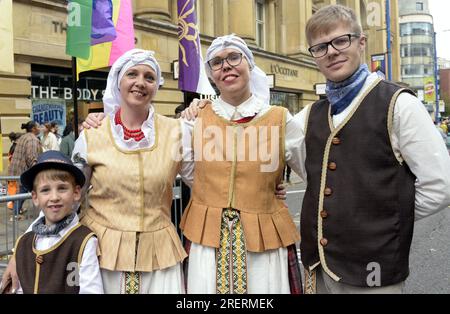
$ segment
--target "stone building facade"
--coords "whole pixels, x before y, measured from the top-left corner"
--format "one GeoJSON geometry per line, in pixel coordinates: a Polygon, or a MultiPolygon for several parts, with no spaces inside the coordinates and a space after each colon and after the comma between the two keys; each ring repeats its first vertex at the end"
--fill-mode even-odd
{"type": "MultiPolygon", "coordinates": [[[[358,14],[368,38],[368,45],[364,60],[371,65],[373,56],[386,54],[385,8],[382,0],[197,0],[196,9],[204,56],[208,46],[216,36],[234,33],[244,38],[250,46],[255,56],[257,65],[272,77],[271,104],[287,106],[293,115],[300,111],[303,107],[319,98],[314,86],[325,82],[308,51],[308,46],[304,32],[306,22],[313,13],[321,7],[334,2],[352,7],[358,14]]],[[[14,73],[0,73],[0,132],[3,137],[3,159],[6,166],[6,154],[10,145],[7,135],[10,131],[19,132],[21,124],[33,117],[33,107],[43,105],[55,106],[54,117],[70,121],[73,116],[71,85],[72,78],[70,57],[65,54],[66,28],[66,0],[13,0],[14,73]]],[[[184,93],[178,90],[178,82],[174,77],[173,63],[178,60],[177,0],[133,0],[136,47],[155,51],[166,83],[158,92],[154,104],[157,112],[169,116],[174,115],[174,109],[186,100],[184,93]]],[[[90,111],[102,110],[102,92],[106,85],[107,69],[85,73],[80,77],[78,94],[79,114],[81,120],[90,111]]],[[[400,77],[399,69],[398,12],[396,1],[391,1],[393,79],[398,81],[400,77]]]]}

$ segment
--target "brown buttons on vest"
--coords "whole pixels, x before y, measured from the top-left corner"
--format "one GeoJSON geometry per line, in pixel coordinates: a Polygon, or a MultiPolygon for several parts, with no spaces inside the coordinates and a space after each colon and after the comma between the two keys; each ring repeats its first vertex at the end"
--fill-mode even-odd
{"type": "Polygon", "coordinates": [[[339,145],[341,144],[341,140],[337,137],[334,137],[332,140],[332,144],[335,145],[339,145]]]}
{"type": "Polygon", "coordinates": [[[44,259],[42,255],[37,255],[36,258],[36,263],[41,264],[44,262],[44,259]]]}
{"type": "Polygon", "coordinates": [[[337,168],[337,164],[334,162],[330,162],[328,166],[328,169],[332,171],[335,171],[337,168]]]}
{"type": "Polygon", "coordinates": [[[330,188],[325,188],[324,193],[325,196],[331,196],[332,194],[332,189],[330,188]]]}
{"type": "Polygon", "coordinates": [[[321,211],[320,214],[321,218],[326,219],[328,216],[328,212],[325,210],[321,211]]]}
{"type": "Polygon", "coordinates": [[[325,238],[323,238],[320,240],[320,244],[324,247],[327,246],[328,242],[329,241],[325,238]]]}

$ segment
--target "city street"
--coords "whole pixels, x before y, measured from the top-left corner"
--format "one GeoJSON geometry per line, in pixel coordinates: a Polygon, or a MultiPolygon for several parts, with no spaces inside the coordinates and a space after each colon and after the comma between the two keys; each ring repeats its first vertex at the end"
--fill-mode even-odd
{"type": "MultiPolygon", "coordinates": [[[[416,222],[410,256],[410,275],[406,282],[405,293],[420,294],[446,294],[450,293],[450,208],[447,209],[435,215],[416,222]]],[[[306,184],[302,182],[292,173],[292,184],[288,188],[288,194],[287,201],[291,214],[294,218],[294,222],[299,226],[301,205],[306,187],[306,184]]]]}

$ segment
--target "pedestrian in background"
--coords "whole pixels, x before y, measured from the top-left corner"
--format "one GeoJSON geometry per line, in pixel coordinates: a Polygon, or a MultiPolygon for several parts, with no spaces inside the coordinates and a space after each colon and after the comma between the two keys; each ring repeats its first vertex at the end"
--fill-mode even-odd
{"type": "Polygon", "coordinates": [[[409,273],[409,257],[414,221],[431,215],[447,207],[450,203],[450,158],[437,130],[423,104],[411,91],[393,83],[382,79],[375,73],[370,73],[366,64],[362,60],[366,45],[366,38],[354,11],[341,5],[331,5],[318,10],[307,23],[306,34],[310,52],[321,72],[327,79],[326,98],[308,106],[295,117],[302,123],[305,134],[306,153],[304,157],[307,175],[307,187],[301,211],[301,251],[302,263],[306,269],[305,290],[310,293],[401,293],[409,273]]]}
{"type": "Polygon", "coordinates": [[[50,123],[51,127],[51,132],[56,136],[58,145],[60,145],[62,138],[62,137],[59,133],[59,125],[55,122],[57,121],[54,121],[50,123]]]}
{"type": "Polygon", "coordinates": [[[44,152],[50,150],[59,150],[59,146],[58,141],[56,136],[53,132],[54,128],[51,123],[45,123],[44,126],[43,131],[43,135],[41,141],[43,149],[44,152]]]}
{"type": "Polygon", "coordinates": [[[11,162],[14,151],[17,144],[17,140],[19,139],[21,135],[20,133],[10,132],[8,136],[10,141],[11,141],[11,145],[9,150],[8,153],[8,161],[11,162]]]}
{"type": "Polygon", "coordinates": [[[71,158],[75,143],[75,136],[72,123],[70,123],[66,125],[66,126],[63,133],[63,137],[60,144],[60,150],[63,154],[69,158],[71,158]]]}
{"type": "Polygon", "coordinates": [[[447,136],[448,133],[448,119],[446,118],[444,118],[441,122],[440,126],[443,131],[447,136]]]}
{"type": "MultiPolygon", "coordinates": [[[[20,133],[10,132],[8,136],[11,142],[11,144],[10,148],[8,152],[8,156],[9,166],[11,165],[12,158],[15,148],[17,144],[17,140],[19,139],[21,135],[20,133]]],[[[15,180],[11,180],[7,182],[7,194],[11,196],[16,194],[18,189],[18,182],[15,180]]],[[[11,201],[7,203],[7,205],[8,209],[13,210],[14,208],[14,202],[11,201]]]]}
{"type": "MultiPolygon", "coordinates": [[[[30,121],[21,125],[21,129],[26,129],[26,134],[22,135],[17,141],[11,160],[11,164],[9,168],[9,176],[19,176],[36,163],[39,156],[42,152],[42,147],[37,135],[40,133],[37,122],[30,121]]],[[[22,208],[24,200],[15,201],[14,208],[14,214],[19,220],[24,217],[20,215],[26,210],[22,208]]],[[[19,193],[26,193],[27,189],[23,185],[19,184],[19,193]]]]}

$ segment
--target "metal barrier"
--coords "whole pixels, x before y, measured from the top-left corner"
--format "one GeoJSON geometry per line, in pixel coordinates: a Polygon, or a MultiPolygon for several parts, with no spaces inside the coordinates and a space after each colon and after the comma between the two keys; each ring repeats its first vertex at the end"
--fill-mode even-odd
{"type": "Polygon", "coordinates": [[[10,255],[18,237],[21,234],[20,227],[24,228],[28,227],[29,223],[34,219],[33,215],[33,210],[27,212],[26,218],[19,227],[19,224],[18,216],[14,215],[14,210],[8,209],[7,202],[25,200],[31,199],[31,193],[26,193],[11,195],[6,195],[6,188],[9,181],[17,181],[21,178],[18,176],[0,176],[0,187],[1,185],[0,197],[0,257],[10,255]]]}

